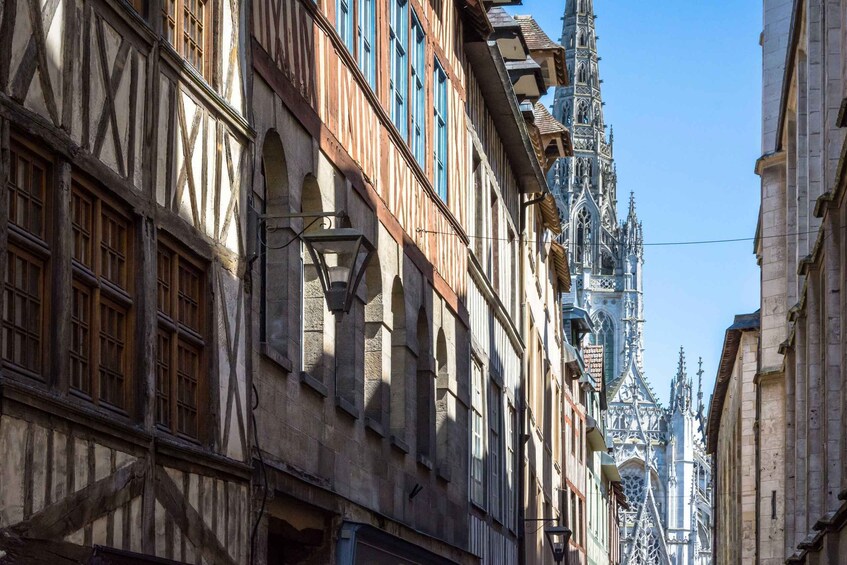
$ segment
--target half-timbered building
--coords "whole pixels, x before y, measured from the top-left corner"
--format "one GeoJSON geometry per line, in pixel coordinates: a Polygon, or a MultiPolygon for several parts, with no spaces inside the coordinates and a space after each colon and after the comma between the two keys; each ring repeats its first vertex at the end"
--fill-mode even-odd
{"type": "Polygon", "coordinates": [[[243,186],[249,185],[251,129],[247,123],[243,41],[244,11],[239,0],[9,0],[0,5],[0,270],[4,281],[0,354],[0,557],[14,563],[143,563],[155,557],[185,563],[246,563],[249,557],[251,514],[248,356],[243,252],[243,186]]]}
{"type": "Polygon", "coordinates": [[[472,159],[465,108],[469,94],[464,38],[488,34],[488,22],[478,2],[268,0],[255,3],[252,16],[253,115],[257,136],[253,207],[266,218],[259,231],[263,249],[254,265],[254,378],[257,385],[258,503],[262,509],[257,546],[257,563],[378,563],[393,555],[414,563],[479,562],[469,551],[468,507],[469,356],[467,200],[472,159]],[[297,234],[321,226],[315,215],[340,212],[377,248],[347,313],[337,317],[329,312],[312,262],[296,240],[297,234]]]}
{"type": "MultiPolygon", "coordinates": [[[[511,43],[489,42],[493,15],[477,2],[271,0],[257,4],[253,13],[253,103],[257,145],[252,205],[266,219],[259,232],[263,250],[254,266],[254,350],[255,367],[260,523],[257,550],[259,562],[381,562],[390,554],[411,562],[516,563],[523,524],[521,433],[524,411],[526,319],[534,319],[533,357],[546,373],[532,376],[542,389],[547,380],[561,389],[561,337],[558,295],[568,284],[566,254],[546,233],[560,225],[545,179],[545,167],[570,149],[566,129],[540,110],[537,125],[534,104],[545,89],[565,79],[561,48],[530,50],[517,22],[513,38],[523,50],[522,66],[515,61],[511,43]],[[295,237],[316,227],[315,215],[342,212],[377,248],[348,314],[335,318],[327,309],[310,260],[295,237]],[[525,286],[531,285],[538,311],[529,316],[523,306],[525,286]]],[[[546,469],[533,478],[533,510],[538,499],[551,518],[559,515],[552,455],[538,443],[538,455],[546,469]]],[[[561,396],[538,392],[549,427],[560,421],[561,396]]],[[[547,447],[557,445],[552,429],[547,431],[547,447]]]]}

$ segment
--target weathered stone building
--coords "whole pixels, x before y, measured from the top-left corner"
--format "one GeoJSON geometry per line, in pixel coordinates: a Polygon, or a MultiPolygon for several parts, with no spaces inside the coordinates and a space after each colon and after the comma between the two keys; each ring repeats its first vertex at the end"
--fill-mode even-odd
{"type": "Polygon", "coordinates": [[[247,71],[243,52],[246,7],[239,1],[28,1],[0,3],[0,277],[4,282],[0,355],[0,560],[16,563],[139,563],[152,556],[190,563],[246,563],[249,557],[251,516],[248,345],[244,250],[245,186],[249,186],[251,131],[245,96],[247,71]]]}
{"type": "MultiPolygon", "coordinates": [[[[847,537],[842,529],[847,518],[847,477],[844,472],[845,448],[844,352],[847,348],[842,327],[847,309],[843,289],[845,262],[844,142],[845,50],[842,2],[767,0],[763,2],[762,156],[755,166],[761,178],[761,207],[754,248],[761,268],[761,323],[755,391],[757,410],[755,483],[756,487],[753,559],[755,563],[837,563],[847,552],[847,537]]],[[[725,553],[720,546],[725,540],[717,537],[718,553],[725,553]]]]}
{"type": "Polygon", "coordinates": [[[733,324],[727,329],[709,410],[707,433],[707,450],[713,462],[714,506],[713,534],[715,541],[714,563],[718,565],[756,562],[756,530],[759,468],[756,455],[759,449],[759,437],[756,431],[757,424],[770,416],[762,412],[757,396],[758,388],[756,384],[760,316],[758,312],[736,316],[733,324]]]}

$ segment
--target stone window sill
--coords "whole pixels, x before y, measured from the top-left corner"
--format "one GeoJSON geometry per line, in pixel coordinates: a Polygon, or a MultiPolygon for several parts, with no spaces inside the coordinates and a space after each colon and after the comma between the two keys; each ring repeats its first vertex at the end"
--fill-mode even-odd
{"type": "Polygon", "coordinates": [[[367,430],[369,430],[381,438],[385,438],[386,434],[381,423],[369,417],[365,417],[365,426],[367,430]]]}
{"type": "Polygon", "coordinates": [[[289,358],[278,350],[275,346],[265,342],[261,342],[260,345],[260,354],[266,358],[270,362],[274,364],[286,372],[291,373],[293,369],[293,364],[289,358]]]}
{"type": "Polygon", "coordinates": [[[424,455],[419,453],[417,456],[417,463],[431,471],[433,470],[434,466],[432,462],[428,457],[424,455]]]}
{"type": "Polygon", "coordinates": [[[304,371],[300,373],[300,379],[302,383],[315,392],[324,398],[328,397],[328,392],[327,388],[324,384],[304,371]]]}
{"type": "Polygon", "coordinates": [[[336,396],[335,400],[336,408],[354,419],[360,419],[360,414],[358,410],[353,403],[342,397],[336,396]]]}
{"type": "Polygon", "coordinates": [[[391,435],[390,440],[392,447],[404,454],[408,454],[410,451],[409,445],[405,441],[399,437],[395,435],[391,435]]]}

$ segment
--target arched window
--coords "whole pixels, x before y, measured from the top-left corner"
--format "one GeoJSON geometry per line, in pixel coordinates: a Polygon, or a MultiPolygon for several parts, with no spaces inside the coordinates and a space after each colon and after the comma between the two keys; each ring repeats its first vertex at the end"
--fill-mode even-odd
{"type": "Polygon", "coordinates": [[[586,35],[584,31],[581,31],[578,35],[578,46],[581,47],[586,47],[587,45],[587,39],[586,35]]]}
{"type": "Polygon", "coordinates": [[[594,122],[593,120],[594,125],[598,127],[602,125],[602,116],[600,106],[599,104],[595,104],[594,107],[594,122]]]}
{"type": "Polygon", "coordinates": [[[378,423],[381,428],[385,422],[385,411],[388,406],[388,385],[387,378],[391,373],[390,356],[386,355],[391,333],[385,322],[382,286],[382,272],[378,256],[374,254],[368,266],[365,276],[365,290],[366,300],[364,322],[364,395],[365,415],[372,422],[378,423]]]}
{"type": "Polygon", "coordinates": [[[432,427],[434,416],[434,378],[431,353],[431,341],[426,312],[422,307],[418,314],[416,332],[418,351],[418,362],[416,378],[416,446],[418,455],[431,461],[432,455],[432,442],[433,438],[432,427]]]}
{"type": "MultiPolygon", "coordinates": [[[[268,245],[261,255],[260,266],[262,274],[260,293],[261,314],[260,319],[260,341],[277,353],[287,357],[292,353],[288,351],[289,337],[288,332],[290,325],[291,313],[299,310],[299,297],[290,295],[286,292],[279,292],[279,289],[288,288],[289,265],[299,263],[297,246],[282,247],[294,237],[293,230],[279,228],[280,220],[269,220],[262,224],[262,240],[268,245]],[[266,281],[275,281],[273,288],[268,288],[266,281]]],[[[264,178],[264,203],[261,209],[270,216],[282,215],[289,211],[289,184],[287,164],[283,147],[279,134],[274,130],[269,130],[266,135],[262,150],[262,170],[264,178]]]]}
{"type": "Polygon", "coordinates": [[[576,244],[575,261],[578,263],[585,263],[590,255],[591,233],[591,214],[584,206],[577,215],[576,238],[576,244]]]}
{"type": "Polygon", "coordinates": [[[406,401],[407,397],[407,389],[406,384],[409,380],[408,374],[410,361],[413,357],[408,348],[407,336],[405,296],[403,286],[399,277],[395,277],[392,287],[391,302],[392,323],[391,336],[391,361],[390,404],[389,417],[391,434],[406,444],[408,440],[406,433],[407,422],[406,418],[409,408],[406,401]]]}
{"type": "Polygon", "coordinates": [[[577,82],[583,83],[587,82],[587,73],[586,68],[584,64],[580,64],[578,68],[577,75],[577,82]]]}
{"type": "MultiPolygon", "coordinates": [[[[302,371],[314,379],[325,384],[328,366],[327,355],[324,346],[324,327],[329,314],[317,269],[308,251],[301,244],[302,278],[302,335],[301,339],[302,349],[302,371]]],[[[301,195],[301,212],[306,213],[321,213],[324,209],[319,185],[315,176],[309,173],[304,180],[301,195]]],[[[318,220],[306,232],[321,228],[321,224],[318,220]]]]}
{"type": "Polygon", "coordinates": [[[625,470],[622,474],[622,484],[629,508],[629,512],[637,516],[640,508],[644,501],[645,495],[645,484],[642,470],[633,468],[625,470]]]}
{"type": "Polygon", "coordinates": [[[581,123],[586,124],[590,123],[589,109],[588,104],[585,100],[581,100],[578,105],[577,118],[577,123],[581,123]]]}
{"type": "Polygon", "coordinates": [[[595,318],[594,323],[595,331],[592,335],[591,340],[593,344],[602,345],[604,349],[603,354],[604,378],[607,383],[610,383],[614,376],[615,348],[615,334],[614,325],[610,317],[602,311],[595,318]]]}
{"type": "Polygon", "coordinates": [[[450,398],[449,389],[450,376],[448,362],[447,346],[444,332],[441,328],[438,333],[436,348],[436,382],[437,386],[436,397],[436,418],[435,422],[436,432],[436,462],[440,471],[444,474],[449,468],[448,459],[450,451],[450,430],[449,407],[448,403],[450,398]]]}

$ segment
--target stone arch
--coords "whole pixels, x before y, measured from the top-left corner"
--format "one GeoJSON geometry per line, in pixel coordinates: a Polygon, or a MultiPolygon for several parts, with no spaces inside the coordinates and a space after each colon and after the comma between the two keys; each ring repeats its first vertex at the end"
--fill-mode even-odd
{"type": "Polygon", "coordinates": [[[388,406],[388,395],[387,378],[391,371],[391,358],[388,349],[391,339],[391,335],[385,320],[385,315],[382,280],[382,272],[378,254],[374,254],[367,268],[364,281],[365,286],[364,329],[365,336],[364,345],[364,401],[366,417],[382,426],[385,421],[385,413],[388,406]]]}
{"type": "MultiPolygon", "coordinates": [[[[293,230],[280,228],[281,220],[268,220],[261,225],[261,238],[266,245],[261,250],[260,266],[262,277],[260,292],[260,340],[280,354],[288,356],[289,318],[295,304],[299,306],[298,297],[286,292],[290,263],[296,260],[297,246],[282,248],[294,235],[293,230]],[[278,284],[269,289],[267,281],[274,281],[278,284]]],[[[276,129],[269,129],[265,136],[262,148],[262,168],[264,187],[263,203],[261,208],[266,215],[277,216],[288,213],[290,192],[287,161],[281,139],[276,129]]]]}
{"type": "Polygon", "coordinates": [[[582,83],[587,83],[587,74],[586,67],[584,63],[580,63],[578,67],[577,74],[577,82],[582,83]]]}
{"type": "Polygon", "coordinates": [[[578,104],[577,117],[577,123],[587,124],[590,123],[590,116],[589,107],[588,103],[584,100],[580,100],[578,104]]]}
{"type": "Polygon", "coordinates": [[[615,372],[616,330],[615,324],[611,316],[607,312],[600,310],[594,317],[594,332],[591,336],[591,342],[596,345],[603,345],[604,349],[603,356],[603,377],[608,384],[614,379],[615,372]]]}
{"type": "Polygon", "coordinates": [[[591,249],[592,241],[592,216],[587,206],[582,206],[577,212],[575,217],[576,221],[575,244],[575,249],[574,258],[575,262],[583,264],[590,264],[591,249]]]}
{"type": "Polygon", "coordinates": [[[409,365],[414,356],[408,348],[408,334],[406,318],[406,308],[404,288],[400,276],[395,276],[392,286],[391,297],[392,326],[391,333],[391,372],[389,417],[391,434],[403,441],[407,442],[406,433],[408,407],[406,402],[409,365]]]}
{"type": "Polygon", "coordinates": [[[602,125],[602,117],[601,108],[599,103],[595,103],[593,110],[593,121],[594,125],[598,127],[602,125]]]}
{"type": "Polygon", "coordinates": [[[418,313],[416,328],[416,334],[418,350],[418,359],[416,379],[416,447],[418,455],[430,462],[432,456],[434,405],[433,399],[434,377],[432,365],[431,341],[426,310],[422,306],[418,313]]]}
{"type": "Polygon", "coordinates": [[[436,341],[436,381],[437,385],[436,400],[436,460],[439,470],[443,473],[450,467],[447,463],[450,449],[450,418],[451,414],[450,397],[450,373],[447,343],[443,329],[439,329],[436,341]]]}
{"type": "Polygon", "coordinates": [[[587,45],[587,37],[585,31],[580,31],[578,35],[578,37],[577,42],[579,47],[586,47],[587,45]]]}
{"type": "MultiPolygon", "coordinates": [[[[325,326],[329,314],[317,269],[310,255],[301,243],[302,275],[301,279],[302,305],[302,369],[306,374],[322,383],[325,383],[329,364],[327,353],[328,349],[325,345],[325,326]]],[[[325,210],[319,184],[316,177],[310,173],[304,179],[301,192],[301,213],[321,213],[325,210]]],[[[306,231],[320,229],[321,221],[317,219],[306,231]]],[[[304,227],[312,223],[313,218],[305,218],[304,227]]]]}

